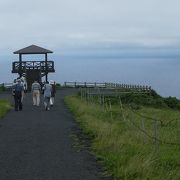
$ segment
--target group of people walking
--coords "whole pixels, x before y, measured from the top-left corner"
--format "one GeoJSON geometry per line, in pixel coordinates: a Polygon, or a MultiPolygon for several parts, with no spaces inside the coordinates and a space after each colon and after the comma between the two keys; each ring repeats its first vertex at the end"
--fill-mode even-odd
{"type": "MultiPolygon", "coordinates": [[[[34,81],[34,82],[31,87],[33,103],[33,106],[40,106],[40,101],[41,93],[43,94],[44,98],[44,106],[46,111],[49,110],[50,110],[50,105],[51,107],[54,105],[54,101],[56,90],[56,85],[54,81],[46,82],[42,85],[39,85],[41,84],[37,82],[39,81],[34,81]]],[[[18,79],[16,84],[13,87],[13,93],[15,104],[15,111],[21,111],[22,109],[22,105],[24,94],[24,88],[23,84],[22,84],[20,79],[18,79]]]]}

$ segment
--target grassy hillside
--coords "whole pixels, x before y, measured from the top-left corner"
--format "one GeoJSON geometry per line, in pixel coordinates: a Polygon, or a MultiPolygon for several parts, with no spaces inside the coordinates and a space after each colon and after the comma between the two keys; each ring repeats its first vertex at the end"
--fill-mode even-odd
{"type": "Polygon", "coordinates": [[[118,103],[112,100],[112,104],[107,103],[104,108],[95,102],[87,102],[78,96],[66,97],[65,101],[74,114],[77,121],[80,125],[84,132],[93,138],[92,148],[99,160],[102,161],[107,169],[107,173],[113,175],[117,179],[125,179],[129,180],[140,179],[155,179],[159,180],[163,179],[170,180],[176,180],[180,179],[180,131],[180,111],[172,109],[165,103],[160,100],[155,102],[153,106],[148,105],[142,105],[142,103],[138,103],[139,99],[133,98],[128,98],[122,99],[123,104],[118,105],[118,103]],[[165,105],[160,108],[156,105],[159,103],[163,103],[165,105]],[[131,101],[131,106],[127,103],[124,102],[131,101]]]}
{"type": "Polygon", "coordinates": [[[0,92],[6,91],[5,90],[4,86],[0,86],[0,92]]]}
{"type": "Polygon", "coordinates": [[[5,100],[0,100],[0,118],[4,116],[9,109],[10,111],[11,106],[10,106],[9,102],[8,102],[5,100]]]}

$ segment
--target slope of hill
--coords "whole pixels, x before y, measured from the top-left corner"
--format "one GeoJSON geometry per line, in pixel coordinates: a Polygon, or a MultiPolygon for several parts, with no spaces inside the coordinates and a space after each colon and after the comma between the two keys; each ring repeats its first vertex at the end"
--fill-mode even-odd
{"type": "Polygon", "coordinates": [[[156,94],[150,97],[143,96],[139,97],[135,95],[121,97],[121,102],[119,105],[117,99],[110,98],[103,106],[98,103],[98,97],[88,101],[79,96],[66,97],[65,101],[73,113],[77,121],[85,134],[92,138],[92,151],[95,153],[98,160],[103,162],[106,168],[108,174],[112,175],[117,179],[157,179],[176,180],[180,179],[180,138],[179,134],[180,124],[180,117],[179,106],[177,102],[178,100],[173,98],[164,99],[156,94]]]}

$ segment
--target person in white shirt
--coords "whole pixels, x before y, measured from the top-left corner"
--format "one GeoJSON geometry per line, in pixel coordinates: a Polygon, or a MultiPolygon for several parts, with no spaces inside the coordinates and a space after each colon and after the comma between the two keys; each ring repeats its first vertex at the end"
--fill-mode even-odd
{"type": "Polygon", "coordinates": [[[52,89],[50,101],[50,106],[52,107],[54,104],[55,95],[56,91],[56,85],[55,81],[52,81],[51,79],[50,83],[52,87],[52,89]]]}

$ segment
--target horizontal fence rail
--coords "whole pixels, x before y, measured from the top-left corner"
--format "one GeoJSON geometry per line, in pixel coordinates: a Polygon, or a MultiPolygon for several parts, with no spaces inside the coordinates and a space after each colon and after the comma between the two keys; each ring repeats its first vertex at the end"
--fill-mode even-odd
{"type": "Polygon", "coordinates": [[[95,83],[85,82],[64,82],[64,86],[67,87],[106,87],[106,83],[99,83],[93,82],[95,83]]]}
{"type": "Polygon", "coordinates": [[[8,89],[8,88],[12,88],[13,84],[14,83],[2,83],[1,85],[0,83],[0,87],[4,87],[8,89]]]}
{"type": "Polygon", "coordinates": [[[97,88],[114,89],[120,89],[128,91],[134,91],[138,92],[136,91],[143,92],[150,92],[152,91],[151,86],[146,86],[136,85],[132,85],[116,83],[101,83],[93,82],[95,83],[83,82],[64,82],[64,86],[66,87],[73,88],[97,88]]]}

